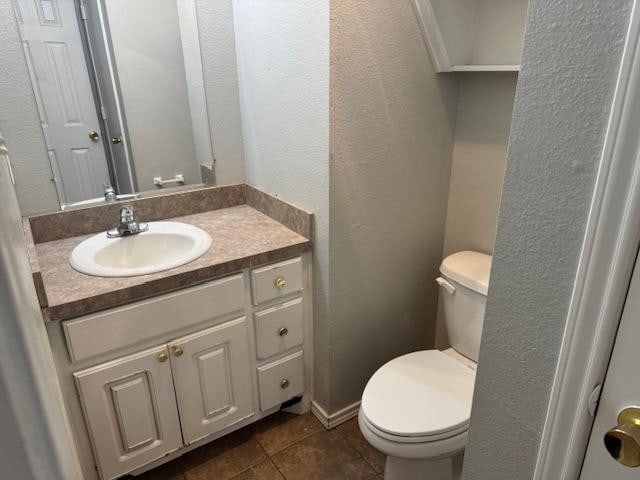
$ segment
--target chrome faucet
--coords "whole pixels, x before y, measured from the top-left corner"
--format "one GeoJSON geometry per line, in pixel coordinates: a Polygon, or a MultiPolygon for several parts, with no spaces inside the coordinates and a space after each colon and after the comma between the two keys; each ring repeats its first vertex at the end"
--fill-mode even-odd
{"type": "Polygon", "coordinates": [[[134,221],[134,208],[130,205],[124,205],[120,211],[120,224],[115,228],[107,231],[107,237],[112,238],[118,238],[141,233],[147,231],[149,227],[147,223],[138,223],[134,221]]]}

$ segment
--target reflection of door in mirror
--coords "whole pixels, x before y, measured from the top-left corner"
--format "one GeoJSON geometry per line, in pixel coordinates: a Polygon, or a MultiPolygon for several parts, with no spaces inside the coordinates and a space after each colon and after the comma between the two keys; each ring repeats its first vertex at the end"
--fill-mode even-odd
{"type": "Polygon", "coordinates": [[[111,183],[100,127],[95,105],[73,2],[57,2],[53,0],[16,0],[16,13],[48,151],[61,204],[76,202],[103,195],[105,183],[111,183]]]}
{"type": "MultiPolygon", "coordinates": [[[[102,40],[108,42],[111,48],[111,73],[116,76],[128,133],[127,137],[131,151],[139,190],[155,189],[154,178],[159,177],[172,179],[177,175],[183,175],[186,183],[200,183],[200,162],[196,161],[196,139],[189,99],[190,84],[186,68],[186,46],[197,45],[197,32],[195,41],[188,39],[197,24],[193,21],[190,29],[179,18],[196,11],[180,9],[179,4],[193,4],[193,0],[186,2],[170,0],[94,0],[86,5],[96,3],[103,13],[102,32],[96,32],[89,28],[89,37],[92,43],[102,40]]],[[[206,145],[205,149],[210,155],[211,149],[207,122],[206,145]]],[[[202,85],[201,61],[198,51],[199,84],[202,85]]],[[[98,78],[106,78],[100,71],[98,78]]]]}
{"type": "Polygon", "coordinates": [[[111,184],[119,195],[202,183],[202,171],[207,172],[207,183],[212,183],[214,160],[203,77],[195,0],[18,0],[14,0],[25,51],[60,200],[62,207],[103,198],[105,184],[111,184]]]}

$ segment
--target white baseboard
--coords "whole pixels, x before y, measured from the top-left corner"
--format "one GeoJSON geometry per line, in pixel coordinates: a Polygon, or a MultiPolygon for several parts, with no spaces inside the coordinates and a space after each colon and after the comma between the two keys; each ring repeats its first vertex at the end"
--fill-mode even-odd
{"type": "Polygon", "coordinates": [[[328,429],[332,429],[358,415],[358,413],[360,406],[360,401],[346,407],[332,414],[328,414],[323,408],[314,401],[311,401],[311,411],[322,424],[328,429]]]}

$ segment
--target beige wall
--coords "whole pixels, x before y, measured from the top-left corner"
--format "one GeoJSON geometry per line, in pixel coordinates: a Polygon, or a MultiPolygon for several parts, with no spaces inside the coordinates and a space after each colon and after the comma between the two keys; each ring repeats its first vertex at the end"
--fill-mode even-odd
{"type": "Polygon", "coordinates": [[[346,2],[333,0],[331,11],[331,88],[330,241],[331,315],[328,319],[330,354],[328,395],[317,398],[329,412],[334,412],[359,400],[364,386],[374,371],[393,357],[433,345],[437,295],[435,277],[442,252],[456,109],[456,76],[435,74],[410,3],[406,0],[361,0],[346,2]]]}
{"type": "MultiPolygon", "coordinates": [[[[459,73],[460,80],[455,137],[444,240],[443,256],[462,250],[473,250],[488,253],[493,251],[498,213],[506,160],[506,155],[517,77],[516,73],[459,73]]],[[[440,348],[448,346],[442,309],[440,304],[436,332],[436,346],[440,348]]]]}
{"type": "Polygon", "coordinates": [[[442,254],[457,100],[457,76],[435,74],[409,0],[361,0],[349,2],[331,1],[331,63],[329,71],[328,1],[304,0],[292,7],[276,1],[245,0],[236,4],[235,15],[248,182],[314,211],[317,216],[314,292],[315,401],[330,414],[358,401],[371,374],[385,362],[398,355],[432,346],[435,327],[437,292],[434,280],[442,254]]]}

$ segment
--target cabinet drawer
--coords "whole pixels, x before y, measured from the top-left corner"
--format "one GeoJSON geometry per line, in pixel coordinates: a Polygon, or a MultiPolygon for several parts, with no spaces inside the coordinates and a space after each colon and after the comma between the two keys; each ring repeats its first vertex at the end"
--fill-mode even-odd
{"type": "Polygon", "coordinates": [[[64,322],[63,325],[71,360],[76,362],[99,355],[158,336],[244,309],[244,291],[242,275],[236,275],[227,278],[142,301],[126,306],[64,322]]]}
{"type": "Polygon", "coordinates": [[[301,291],[303,287],[302,274],[302,259],[299,257],[294,259],[252,270],[251,275],[251,279],[253,294],[253,300],[255,305],[296,292],[301,291]]]}
{"type": "Polygon", "coordinates": [[[281,305],[258,312],[255,315],[257,353],[258,359],[264,359],[298,346],[302,344],[303,340],[303,307],[302,298],[298,298],[281,305]]]}
{"type": "Polygon", "coordinates": [[[262,412],[274,407],[304,392],[304,371],[303,352],[301,351],[269,364],[258,368],[258,376],[260,400],[260,405],[262,412]]]}

